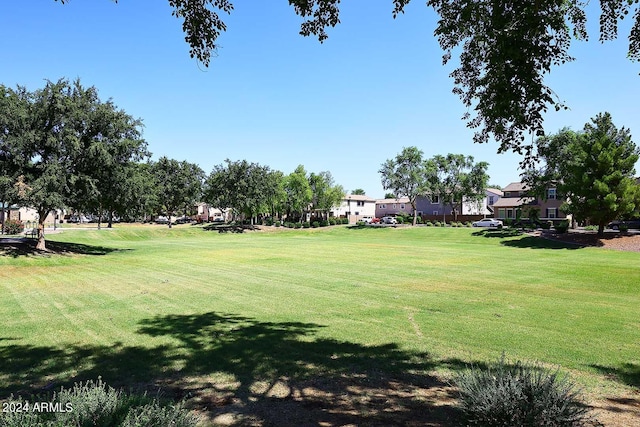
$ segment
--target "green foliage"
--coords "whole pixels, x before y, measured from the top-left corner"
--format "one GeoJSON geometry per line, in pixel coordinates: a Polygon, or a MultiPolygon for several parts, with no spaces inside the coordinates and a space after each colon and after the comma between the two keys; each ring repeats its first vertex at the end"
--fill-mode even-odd
{"type": "Polygon", "coordinates": [[[24,230],[24,224],[22,221],[15,219],[6,219],[4,225],[4,233],[7,234],[13,235],[22,233],[24,230]]]}
{"type": "Polygon", "coordinates": [[[381,174],[381,181],[384,190],[392,190],[395,197],[408,197],[410,205],[415,206],[415,202],[417,197],[428,192],[429,176],[427,164],[423,159],[423,152],[416,147],[404,147],[401,153],[397,154],[395,158],[389,159],[382,164],[378,172],[381,174]]]}
{"type": "Polygon", "coordinates": [[[329,221],[329,225],[333,226],[337,224],[336,219],[334,218],[330,218],[329,221]]]}
{"type": "Polygon", "coordinates": [[[557,232],[562,234],[567,232],[567,231],[569,227],[569,222],[565,220],[558,222],[555,225],[555,229],[557,232]]]}
{"type": "Polygon", "coordinates": [[[281,225],[281,221],[275,221],[275,225],[276,227],[280,227],[281,225]]]}
{"type": "Polygon", "coordinates": [[[406,221],[404,221],[404,217],[400,215],[398,215],[397,217],[396,215],[396,220],[398,224],[402,224],[406,221]]]}
{"type": "Polygon", "coordinates": [[[312,223],[312,227],[314,228],[318,228],[320,226],[320,222],[318,221],[313,221],[312,223]]]}
{"type": "Polygon", "coordinates": [[[340,219],[342,220],[342,224],[346,224],[345,225],[349,224],[349,219],[345,217],[345,218],[340,219]]]}
{"type": "Polygon", "coordinates": [[[638,186],[635,180],[635,164],[640,156],[640,150],[631,139],[630,131],[626,128],[618,129],[613,123],[610,113],[599,114],[585,125],[582,132],[575,132],[565,128],[555,135],[537,139],[536,144],[537,155],[546,162],[541,168],[529,168],[525,174],[525,180],[534,193],[540,196],[545,196],[546,189],[555,186],[558,194],[570,201],[562,206],[563,211],[574,215],[577,221],[589,220],[600,227],[598,231],[601,236],[605,225],[614,219],[628,215],[636,209],[640,200],[638,196],[638,186]]]}
{"type": "Polygon", "coordinates": [[[294,222],[296,223],[293,223],[293,228],[296,229],[302,228],[302,224],[298,222],[294,222]]]}
{"type": "Polygon", "coordinates": [[[265,225],[268,226],[273,226],[274,222],[272,218],[269,217],[264,220],[265,225]]]}
{"type": "Polygon", "coordinates": [[[472,227],[472,223],[471,221],[467,221],[464,223],[465,227],[472,227]]]}
{"type": "Polygon", "coordinates": [[[436,221],[432,224],[436,227],[441,227],[443,225],[440,221],[436,221]]]}
{"type": "Polygon", "coordinates": [[[311,225],[309,221],[306,221],[302,223],[303,227],[304,228],[310,228],[311,225]]]}
{"type": "Polygon", "coordinates": [[[551,371],[538,364],[528,364],[517,361],[513,366],[507,364],[503,357],[486,369],[472,368],[457,375],[454,381],[459,390],[462,408],[470,425],[494,427],[509,427],[513,426],[532,427],[544,426],[575,427],[584,426],[588,420],[588,409],[581,401],[573,383],[557,371],[551,371]]]}
{"type": "Polygon", "coordinates": [[[618,226],[619,231],[625,233],[623,232],[627,232],[629,230],[629,226],[626,224],[623,223],[618,226]]]}
{"type": "Polygon", "coordinates": [[[320,223],[320,227],[327,227],[329,224],[330,223],[326,220],[321,220],[320,223]]]}
{"type": "Polygon", "coordinates": [[[426,226],[430,227],[434,225],[430,220],[427,220],[425,223],[426,226]]]}
{"type": "MultiPolygon", "coordinates": [[[[161,211],[169,217],[173,216],[181,207],[194,205],[201,197],[202,193],[202,188],[205,176],[204,172],[198,165],[184,161],[179,161],[162,156],[157,163],[153,163],[151,168],[153,175],[161,211]]],[[[172,227],[171,221],[169,221],[167,226],[172,227]]]]}
{"type": "Polygon", "coordinates": [[[352,190],[351,194],[356,195],[365,195],[365,190],[360,188],[359,188],[352,190]]]}

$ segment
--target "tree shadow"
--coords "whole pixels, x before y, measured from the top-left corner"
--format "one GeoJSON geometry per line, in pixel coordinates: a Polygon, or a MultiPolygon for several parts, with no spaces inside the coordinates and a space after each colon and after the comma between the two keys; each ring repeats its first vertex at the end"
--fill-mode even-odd
{"type": "Polygon", "coordinates": [[[201,228],[205,231],[217,231],[220,233],[226,233],[230,232],[235,233],[242,233],[245,231],[252,231],[259,230],[259,227],[254,225],[244,224],[218,224],[212,223],[214,224],[209,224],[201,228]]]}
{"type": "Polygon", "coordinates": [[[534,249],[568,249],[573,250],[582,248],[582,246],[570,243],[547,239],[535,236],[525,236],[516,240],[509,240],[500,242],[502,245],[510,247],[534,249]]]}
{"type": "Polygon", "coordinates": [[[205,412],[211,421],[225,419],[233,425],[378,425],[382,426],[427,425],[457,425],[462,416],[456,407],[452,386],[427,373],[439,365],[461,370],[467,365],[456,359],[436,363],[428,354],[405,351],[392,343],[372,346],[320,337],[321,325],[297,322],[262,322],[248,317],[210,312],[202,314],[158,316],[140,321],[138,333],[172,343],[151,347],[115,345],[111,346],[74,346],[61,348],[18,345],[0,346],[0,371],[0,394],[48,390],[77,381],[102,377],[109,385],[147,391],[159,387],[173,398],[187,398],[188,406],[205,412]]]}
{"type": "Polygon", "coordinates": [[[604,366],[600,365],[589,365],[598,370],[609,378],[621,383],[640,389],[640,364],[636,363],[626,362],[617,367],[604,366]]]}
{"type": "Polygon", "coordinates": [[[132,249],[122,249],[74,243],[60,242],[47,240],[46,245],[47,249],[43,251],[36,249],[36,245],[37,241],[35,239],[19,238],[4,239],[0,238],[0,256],[7,256],[15,258],[42,255],[46,256],[55,254],[62,255],[106,255],[113,252],[127,251],[132,249]]]}
{"type": "Polygon", "coordinates": [[[514,228],[504,228],[502,229],[483,229],[472,233],[473,236],[481,236],[489,238],[501,238],[516,237],[522,235],[522,231],[514,228]]]}

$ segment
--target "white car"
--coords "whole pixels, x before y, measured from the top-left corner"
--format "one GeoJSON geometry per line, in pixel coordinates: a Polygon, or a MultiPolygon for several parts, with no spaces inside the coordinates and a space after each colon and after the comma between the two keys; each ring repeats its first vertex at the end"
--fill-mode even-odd
{"type": "Polygon", "coordinates": [[[473,228],[474,227],[498,227],[503,225],[502,221],[491,218],[486,218],[472,223],[473,228]]]}
{"type": "Polygon", "coordinates": [[[373,217],[371,216],[363,216],[360,221],[361,221],[367,224],[371,224],[373,220],[373,217]]]}
{"type": "Polygon", "coordinates": [[[380,222],[384,224],[397,224],[397,222],[396,218],[388,216],[382,217],[380,222]]]}

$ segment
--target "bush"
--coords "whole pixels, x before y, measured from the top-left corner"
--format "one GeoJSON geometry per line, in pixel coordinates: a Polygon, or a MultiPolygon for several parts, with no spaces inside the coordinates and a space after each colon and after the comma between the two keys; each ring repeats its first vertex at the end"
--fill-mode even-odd
{"type": "Polygon", "coordinates": [[[587,408],[581,403],[574,385],[566,376],[560,375],[559,370],[551,371],[538,364],[525,364],[518,362],[510,367],[506,363],[503,355],[496,363],[486,369],[472,368],[459,374],[454,381],[460,392],[461,405],[469,425],[488,426],[517,426],[530,427],[545,426],[574,427],[583,426],[588,420],[587,408]]]}
{"type": "Polygon", "coordinates": [[[627,224],[621,223],[620,225],[619,223],[618,229],[621,233],[625,233],[629,230],[629,226],[627,224]]]}
{"type": "Polygon", "coordinates": [[[302,224],[298,222],[297,222],[293,224],[293,228],[298,229],[302,227],[302,224]]]}
{"type": "Polygon", "coordinates": [[[333,226],[336,225],[336,220],[334,218],[330,218],[329,221],[329,225],[333,226]]]}
{"type": "Polygon", "coordinates": [[[434,225],[433,224],[431,221],[426,221],[425,225],[430,227],[434,225]]]}
{"type": "Polygon", "coordinates": [[[553,224],[553,222],[552,221],[548,221],[546,222],[542,222],[540,225],[541,228],[545,230],[549,230],[553,224]]]}
{"type": "Polygon", "coordinates": [[[471,221],[467,221],[464,223],[465,227],[472,227],[472,223],[471,221]]]}
{"type": "Polygon", "coordinates": [[[437,227],[441,227],[442,225],[440,221],[435,221],[434,226],[437,227]]]}
{"type": "Polygon", "coordinates": [[[24,224],[22,221],[13,219],[9,219],[5,221],[4,228],[4,233],[7,234],[19,234],[23,232],[24,230],[24,224]]]}
{"type": "Polygon", "coordinates": [[[326,220],[322,220],[321,222],[320,220],[320,225],[321,227],[325,227],[329,225],[329,222],[326,220]]]}
{"type": "Polygon", "coordinates": [[[264,220],[266,226],[272,226],[274,222],[272,218],[267,218],[266,220],[265,218],[265,222],[264,220]]]}
{"type": "Polygon", "coordinates": [[[310,228],[310,222],[308,221],[304,221],[306,222],[303,222],[302,226],[304,227],[302,228],[310,228]]]}
{"type": "Polygon", "coordinates": [[[555,224],[555,230],[559,233],[566,233],[569,227],[569,222],[565,220],[564,220],[555,224]]]}
{"type": "MultiPolygon", "coordinates": [[[[397,216],[396,218],[397,224],[403,224],[405,221],[403,217],[404,216],[397,216]]],[[[410,221],[406,221],[409,222],[410,224],[410,221]]]]}
{"type": "Polygon", "coordinates": [[[318,221],[313,221],[312,224],[311,224],[313,228],[318,228],[320,226],[320,222],[318,221]]]}
{"type": "Polygon", "coordinates": [[[346,218],[342,218],[342,224],[348,225],[349,223],[349,219],[345,217],[346,218]]]}
{"type": "Polygon", "coordinates": [[[281,221],[275,221],[275,225],[276,227],[280,227],[281,225],[281,221]]]}
{"type": "MultiPolygon", "coordinates": [[[[53,403],[62,410],[53,412],[43,411],[13,411],[2,414],[0,418],[0,426],[7,427],[102,426],[143,426],[156,427],[172,425],[178,427],[195,427],[199,421],[196,417],[185,410],[181,404],[175,405],[163,405],[156,399],[152,399],[144,395],[127,394],[108,386],[99,378],[97,382],[75,383],[72,389],[63,389],[52,395],[38,396],[37,401],[53,403]]],[[[8,400],[19,405],[27,403],[20,398],[16,400],[12,397],[8,400]]],[[[34,405],[32,400],[29,404],[34,405]]]]}

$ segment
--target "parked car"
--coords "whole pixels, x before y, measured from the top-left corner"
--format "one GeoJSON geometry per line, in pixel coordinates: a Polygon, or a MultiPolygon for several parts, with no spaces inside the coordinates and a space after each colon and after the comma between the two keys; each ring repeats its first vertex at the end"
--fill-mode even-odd
{"type": "Polygon", "coordinates": [[[503,225],[503,223],[501,220],[497,220],[492,218],[484,218],[484,219],[477,221],[473,222],[472,225],[474,227],[498,227],[503,225]]]}
{"type": "Polygon", "coordinates": [[[168,224],[169,222],[168,218],[165,216],[159,216],[155,219],[155,223],[158,224],[168,224]]]}
{"type": "Polygon", "coordinates": [[[386,216],[382,218],[380,222],[384,224],[397,224],[397,222],[396,218],[388,216],[386,216]]]}
{"type": "Polygon", "coordinates": [[[191,223],[192,221],[192,219],[188,216],[184,216],[177,218],[175,221],[176,224],[184,224],[191,223]]]}
{"type": "Polygon", "coordinates": [[[625,225],[629,229],[640,229],[640,219],[636,219],[638,220],[616,220],[611,222],[606,226],[609,228],[615,230],[619,230],[620,226],[625,225]]]}
{"type": "Polygon", "coordinates": [[[371,216],[363,216],[361,220],[363,222],[367,224],[371,224],[373,222],[374,218],[371,216]]]}

